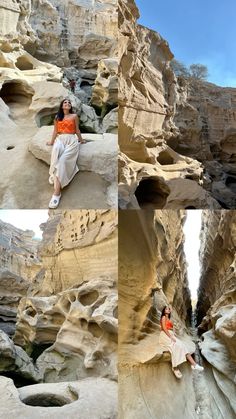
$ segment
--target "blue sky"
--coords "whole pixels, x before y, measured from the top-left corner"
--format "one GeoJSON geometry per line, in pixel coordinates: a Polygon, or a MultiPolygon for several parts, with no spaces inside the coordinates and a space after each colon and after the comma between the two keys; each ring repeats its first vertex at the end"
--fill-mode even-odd
{"type": "Polygon", "coordinates": [[[169,43],[171,49],[176,59],[186,64],[187,66],[193,63],[199,63],[207,65],[210,75],[208,80],[219,85],[236,87],[236,49],[235,45],[236,37],[236,0],[146,0],[135,0],[140,12],[140,16],[139,23],[159,32],[169,43]]]}

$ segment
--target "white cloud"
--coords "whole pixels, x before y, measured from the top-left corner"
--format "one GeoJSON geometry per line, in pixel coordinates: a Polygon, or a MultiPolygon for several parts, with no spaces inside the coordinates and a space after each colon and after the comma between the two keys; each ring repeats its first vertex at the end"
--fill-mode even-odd
{"type": "Polygon", "coordinates": [[[200,271],[199,253],[200,245],[200,238],[199,238],[201,227],[201,218],[202,210],[187,210],[187,216],[184,227],[185,240],[184,247],[185,254],[188,267],[187,267],[189,286],[191,293],[192,300],[197,298],[197,290],[199,285],[200,271]]]}
{"type": "Polygon", "coordinates": [[[0,210],[0,219],[3,221],[23,230],[33,230],[35,233],[35,238],[42,238],[42,232],[39,227],[40,224],[48,220],[48,210],[0,210]]]}

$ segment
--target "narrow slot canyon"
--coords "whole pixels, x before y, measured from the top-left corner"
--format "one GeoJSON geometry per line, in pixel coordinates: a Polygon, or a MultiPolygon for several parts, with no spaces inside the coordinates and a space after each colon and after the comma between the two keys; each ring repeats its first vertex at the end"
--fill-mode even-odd
{"type": "Polygon", "coordinates": [[[138,210],[140,211],[122,211],[119,215],[119,398],[119,415],[128,419],[172,419],[176,418],[187,419],[198,418],[205,419],[226,418],[233,419],[236,413],[235,396],[235,386],[236,356],[235,351],[236,323],[235,237],[236,213],[230,210],[212,211],[185,211],[138,210]],[[162,352],[159,343],[161,311],[168,304],[171,308],[175,334],[185,345],[197,363],[205,368],[202,372],[192,370],[188,361],[178,365],[183,377],[178,380],[174,375],[171,368],[171,356],[169,352],[162,352]],[[191,251],[199,246],[199,256],[200,270],[196,264],[191,268],[186,245],[191,251]],[[189,223],[188,238],[186,234],[186,218],[189,223]],[[193,282],[196,290],[199,277],[198,293],[194,295],[193,282]]]}

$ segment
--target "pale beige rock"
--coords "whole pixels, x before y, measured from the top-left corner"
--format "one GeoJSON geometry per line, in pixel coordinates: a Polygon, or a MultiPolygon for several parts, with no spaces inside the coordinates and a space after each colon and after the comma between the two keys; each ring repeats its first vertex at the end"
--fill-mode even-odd
{"type": "MultiPolygon", "coordinates": [[[[117,88],[114,81],[112,62],[116,60],[117,48],[117,1],[68,1],[61,4],[53,0],[34,1],[20,0],[16,2],[2,0],[0,7],[2,25],[0,36],[0,105],[4,112],[0,118],[0,126],[4,134],[1,139],[1,152],[0,165],[5,174],[0,183],[0,200],[1,208],[46,208],[50,199],[52,189],[48,187],[45,167],[41,166],[27,153],[29,142],[36,133],[38,127],[51,125],[61,100],[66,97],[70,97],[74,109],[80,116],[80,127],[82,131],[95,133],[116,132],[117,124],[115,112],[108,116],[103,127],[103,118],[110,108],[117,105],[112,98],[117,88]],[[93,85],[97,76],[97,66],[102,59],[111,73],[108,87],[109,93],[104,99],[104,111],[101,117],[97,115],[94,108],[90,106],[93,85]],[[69,82],[72,77],[76,79],[75,95],[72,93],[69,82]],[[37,197],[30,196],[32,190],[38,190],[37,197]],[[7,162],[10,157],[14,164],[10,166],[7,162]],[[57,65],[62,66],[65,71],[61,70],[57,65]]],[[[116,203],[110,187],[103,178],[93,172],[85,179],[81,176],[84,187],[75,182],[64,192],[60,207],[81,208],[105,208],[114,207],[116,203]]]]}
{"type": "Polygon", "coordinates": [[[116,40],[118,24],[117,13],[117,0],[108,1],[101,0],[77,0],[69,1],[67,0],[60,4],[54,0],[44,0],[39,3],[35,0],[32,0],[32,8],[29,21],[37,36],[37,41],[30,46],[36,57],[47,62],[52,62],[60,66],[76,66],[83,69],[88,68],[95,68],[101,59],[114,56],[116,49],[116,40]]]}
{"type": "MultiPolygon", "coordinates": [[[[81,171],[90,171],[101,175],[104,179],[110,183],[117,181],[117,156],[118,152],[117,135],[108,133],[101,134],[103,135],[95,134],[82,134],[82,138],[88,142],[80,145],[80,150],[78,160],[78,166],[81,171]]],[[[52,146],[45,145],[48,140],[49,142],[52,132],[52,127],[44,126],[39,129],[37,133],[33,138],[30,144],[29,149],[35,157],[43,161],[49,165],[52,146]]]]}
{"type": "Polygon", "coordinates": [[[1,402],[0,415],[5,418],[11,412],[12,419],[41,418],[51,418],[54,416],[61,418],[69,417],[72,419],[80,418],[85,419],[89,418],[94,419],[100,418],[101,419],[117,419],[117,384],[107,379],[94,378],[90,378],[72,383],[68,382],[48,384],[39,384],[20,388],[18,391],[10,378],[0,377],[0,385],[1,389],[0,394],[1,402]]]}

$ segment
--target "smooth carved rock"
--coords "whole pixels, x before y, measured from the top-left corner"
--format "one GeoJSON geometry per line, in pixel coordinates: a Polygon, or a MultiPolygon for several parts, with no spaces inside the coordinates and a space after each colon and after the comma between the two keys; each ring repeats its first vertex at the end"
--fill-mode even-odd
{"type": "MultiPolygon", "coordinates": [[[[117,180],[117,135],[106,133],[101,135],[97,134],[82,134],[82,138],[88,142],[80,145],[80,151],[78,159],[78,165],[80,170],[85,171],[91,171],[97,173],[110,183],[117,180]]],[[[51,146],[47,146],[46,142],[50,140],[53,129],[52,127],[41,127],[33,138],[29,147],[29,149],[35,157],[49,164],[50,164],[51,146]]]]}
{"type": "Polygon", "coordinates": [[[12,419],[23,418],[30,418],[39,416],[50,419],[53,416],[63,419],[66,415],[72,419],[80,418],[85,419],[89,418],[94,419],[98,418],[103,419],[109,418],[116,419],[117,415],[117,384],[107,379],[101,378],[89,378],[72,383],[70,382],[32,385],[16,389],[11,379],[4,377],[0,377],[1,398],[0,416],[6,417],[10,410],[12,419]]]}
{"type": "Polygon", "coordinates": [[[171,360],[170,353],[162,351],[158,344],[160,329],[160,317],[163,307],[170,303],[172,307],[172,316],[175,331],[179,337],[186,345],[190,352],[194,352],[195,346],[187,330],[188,319],[191,314],[191,303],[187,280],[186,263],[183,251],[183,225],[185,218],[185,211],[131,211],[121,211],[119,218],[119,363],[120,416],[140,419],[150,416],[158,418],[176,416],[186,418],[195,417],[195,394],[192,382],[192,375],[188,365],[184,364],[180,367],[183,374],[182,382],[177,382],[171,370],[171,360]],[[163,403],[163,394],[171,398],[171,403],[163,403]],[[184,397],[186,390],[188,397],[184,397]]]}
{"type": "Polygon", "coordinates": [[[206,360],[208,368],[211,372],[211,378],[209,375],[209,383],[213,386],[211,403],[214,407],[213,411],[214,415],[219,409],[219,405],[223,413],[229,417],[234,417],[236,410],[236,406],[233,395],[235,392],[235,378],[234,373],[236,365],[235,349],[236,339],[236,302],[235,269],[236,264],[235,257],[236,235],[235,222],[236,220],[234,211],[221,210],[212,212],[204,210],[201,234],[201,244],[200,255],[202,266],[202,272],[198,294],[197,314],[199,330],[202,334],[201,350],[202,354],[206,360]],[[228,402],[227,410],[222,400],[222,393],[228,402]],[[219,396],[219,402],[215,402],[219,396]]]}

